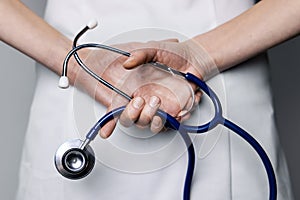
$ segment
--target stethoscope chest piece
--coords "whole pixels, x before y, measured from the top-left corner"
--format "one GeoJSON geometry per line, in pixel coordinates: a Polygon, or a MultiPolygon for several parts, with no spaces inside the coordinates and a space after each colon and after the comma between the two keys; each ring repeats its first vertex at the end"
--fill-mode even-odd
{"type": "MultiPolygon", "coordinates": [[[[193,144],[188,134],[186,133],[195,133],[199,134],[204,133],[219,125],[223,125],[241,137],[250,144],[259,156],[264,165],[268,177],[269,185],[269,200],[277,200],[277,185],[275,173],[271,161],[261,145],[248,133],[246,131],[227,119],[222,114],[222,105],[216,93],[204,82],[196,76],[190,73],[185,73],[172,69],[165,65],[158,63],[151,63],[153,66],[184,78],[186,80],[197,85],[203,92],[209,96],[214,106],[215,114],[212,120],[202,125],[193,126],[181,124],[177,120],[167,113],[160,110],[157,111],[157,115],[166,120],[166,126],[179,132],[186,145],[188,154],[188,163],[183,193],[183,200],[189,200],[191,187],[195,164],[195,154],[193,144]]],[[[93,141],[98,134],[99,130],[108,122],[116,117],[120,116],[121,112],[125,109],[125,105],[109,112],[100,119],[88,132],[84,141],[77,139],[67,141],[59,147],[55,155],[55,165],[59,173],[63,176],[70,179],[80,179],[88,175],[92,170],[95,164],[95,158],[93,150],[88,144],[93,141]]],[[[66,88],[70,85],[67,76],[67,66],[70,58],[73,54],[77,62],[87,73],[104,85],[129,100],[133,98],[112,85],[92,71],[83,63],[76,52],[83,48],[96,48],[105,49],[129,57],[131,54],[116,48],[100,44],[89,43],[78,46],[76,46],[78,38],[87,31],[95,26],[95,22],[84,28],[76,37],[73,43],[73,49],[69,52],[64,61],[63,70],[59,83],[60,88],[66,88]]]]}
{"type": "Polygon", "coordinates": [[[62,144],[58,149],[55,155],[55,165],[59,173],[65,177],[71,179],[80,179],[88,175],[92,170],[95,164],[95,158],[94,153],[92,149],[89,145],[86,145],[82,150],[81,146],[83,143],[83,141],[79,139],[73,139],[75,140],[70,140],[62,144]]]}

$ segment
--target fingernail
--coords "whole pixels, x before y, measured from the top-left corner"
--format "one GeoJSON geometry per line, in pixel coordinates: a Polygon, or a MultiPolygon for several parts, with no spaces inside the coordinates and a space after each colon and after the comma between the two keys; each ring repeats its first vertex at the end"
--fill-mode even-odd
{"type": "Polygon", "coordinates": [[[130,63],[133,61],[134,61],[135,58],[132,56],[130,56],[123,64],[124,66],[131,65],[130,63]]]}
{"type": "Polygon", "coordinates": [[[186,110],[182,110],[182,112],[181,110],[177,116],[178,117],[182,117],[188,113],[190,111],[186,110]]]}
{"type": "Polygon", "coordinates": [[[140,109],[144,103],[144,100],[140,97],[135,97],[137,98],[133,99],[133,107],[137,109],[140,109]]]}
{"type": "Polygon", "coordinates": [[[160,101],[160,99],[158,97],[154,96],[153,95],[150,99],[149,105],[153,108],[156,108],[160,101]]]}
{"type": "Polygon", "coordinates": [[[104,139],[108,138],[107,137],[107,136],[104,132],[100,132],[100,137],[104,139]]]}
{"type": "Polygon", "coordinates": [[[161,127],[161,123],[162,125],[161,120],[159,117],[154,117],[152,121],[152,125],[156,128],[157,128],[161,127]]]}
{"type": "Polygon", "coordinates": [[[151,124],[151,131],[154,133],[159,133],[161,131],[162,127],[162,120],[157,116],[155,116],[152,121],[151,124]]]}

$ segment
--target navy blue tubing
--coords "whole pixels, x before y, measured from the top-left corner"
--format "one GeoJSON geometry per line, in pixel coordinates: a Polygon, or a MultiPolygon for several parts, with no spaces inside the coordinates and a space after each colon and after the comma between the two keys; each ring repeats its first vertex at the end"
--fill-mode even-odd
{"type": "MultiPolygon", "coordinates": [[[[158,110],[157,115],[166,120],[166,126],[173,129],[178,131],[183,139],[188,151],[188,162],[185,180],[183,192],[183,199],[185,200],[189,200],[190,198],[191,185],[194,171],[195,161],[195,154],[194,147],[190,138],[188,134],[187,133],[186,129],[182,129],[180,123],[173,117],[167,113],[164,112],[160,110],[158,110]]],[[[124,111],[125,107],[126,106],[122,106],[109,112],[100,119],[92,128],[85,137],[91,141],[96,137],[100,129],[107,123],[117,117],[124,111]]]]}
{"type": "Polygon", "coordinates": [[[225,120],[223,125],[231,130],[248,142],[255,150],[260,157],[263,163],[268,177],[269,183],[269,200],[276,200],[277,198],[277,187],[275,174],[271,163],[266,153],[259,143],[250,135],[244,130],[232,122],[226,119],[225,120]]]}
{"type": "MultiPolygon", "coordinates": [[[[73,47],[64,60],[62,76],[67,76],[67,66],[70,58],[74,53],[74,56],[79,65],[90,75],[104,85],[126,98],[126,99],[131,100],[131,97],[122,91],[112,85],[100,77],[88,68],[82,61],[76,52],[81,49],[91,47],[103,49],[117,53],[126,56],[130,56],[130,53],[105,45],[92,43],[76,46],[77,41],[82,34],[89,28],[85,27],[76,37],[73,43],[73,47]]],[[[167,121],[168,127],[178,131],[184,141],[188,151],[188,164],[184,186],[183,199],[185,200],[189,200],[190,196],[191,184],[193,176],[195,163],[195,153],[193,144],[185,129],[180,129],[180,123],[174,118],[167,113],[160,110],[156,114],[167,121]]],[[[100,129],[108,122],[121,114],[125,108],[125,105],[110,112],[105,115],[93,126],[91,130],[87,133],[86,138],[91,141],[95,139],[100,129]]]]}
{"type": "MultiPolygon", "coordinates": [[[[203,133],[215,127],[219,124],[221,124],[230,129],[249,143],[257,153],[262,161],[266,171],[268,177],[269,185],[269,200],[276,200],[277,196],[277,187],[275,174],[271,163],[266,153],[259,143],[249,134],[244,130],[230,121],[226,119],[222,116],[222,109],[221,104],[216,94],[208,87],[206,83],[202,81],[192,74],[188,73],[185,76],[186,79],[198,85],[211,99],[213,103],[215,110],[215,114],[213,119],[209,123],[199,126],[192,126],[182,125],[173,117],[167,113],[160,110],[157,113],[157,115],[166,120],[166,126],[173,129],[178,131],[183,139],[188,150],[188,163],[184,187],[183,196],[183,200],[189,200],[190,198],[191,185],[194,171],[195,159],[195,154],[194,147],[190,138],[187,133],[203,133]]],[[[124,110],[126,106],[122,106],[108,113],[101,118],[88,133],[86,136],[86,138],[92,141],[97,135],[100,129],[107,123],[111,120],[119,116],[124,110]]]]}
{"type": "Polygon", "coordinates": [[[199,86],[202,90],[204,92],[209,96],[213,103],[215,111],[215,114],[212,120],[208,123],[201,126],[192,126],[182,125],[182,128],[186,130],[186,132],[193,133],[203,133],[213,128],[219,124],[221,124],[234,132],[241,137],[247,142],[249,143],[259,156],[265,168],[268,177],[269,185],[269,200],[277,200],[277,186],[275,173],[270,160],[266,153],[260,144],[249,134],[244,130],[232,122],[226,119],[222,115],[222,109],[221,104],[216,94],[211,90],[207,84],[192,74],[188,73],[184,76],[188,81],[192,82],[199,86]]]}
{"type": "MultiPolygon", "coordinates": [[[[178,121],[167,113],[160,110],[156,114],[166,120],[166,126],[178,131],[183,139],[188,150],[188,165],[187,169],[183,195],[183,200],[189,200],[190,196],[191,184],[193,176],[195,161],[195,154],[194,147],[190,138],[187,133],[204,133],[220,124],[221,124],[228,128],[240,136],[250,144],[261,158],[268,176],[269,186],[269,200],[276,200],[277,196],[277,187],[275,174],[271,163],[266,153],[258,142],[249,134],[238,126],[226,119],[222,115],[222,106],[216,94],[209,87],[206,83],[202,81],[191,73],[183,74],[187,81],[193,82],[197,85],[209,96],[213,103],[215,111],[215,115],[211,121],[203,125],[197,126],[180,125],[178,121]]],[[[87,135],[86,138],[92,141],[97,135],[99,130],[108,122],[121,114],[125,107],[123,106],[112,111],[103,116],[92,128],[87,135]]],[[[84,44],[73,48],[67,56],[64,62],[64,69],[62,75],[66,75],[68,71],[66,67],[71,55],[76,53],[79,49],[90,47],[101,48],[121,54],[129,57],[130,54],[121,50],[108,46],[97,44],[84,44]]],[[[112,86],[100,77],[99,81],[113,90],[121,93],[126,98],[130,100],[130,97],[112,86]]],[[[81,66],[85,67],[77,54],[76,54],[75,58],[81,66]]],[[[92,76],[98,78],[98,76],[91,71],[92,76]]],[[[89,73],[89,68],[87,72],[89,73]]]]}

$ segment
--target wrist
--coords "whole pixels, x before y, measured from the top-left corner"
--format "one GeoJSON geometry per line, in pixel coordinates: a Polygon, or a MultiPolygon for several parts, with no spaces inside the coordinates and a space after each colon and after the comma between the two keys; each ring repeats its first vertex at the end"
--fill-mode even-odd
{"type": "Polygon", "coordinates": [[[216,59],[211,52],[209,52],[205,46],[200,42],[197,40],[193,38],[194,39],[190,39],[183,42],[186,47],[188,50],[187,51],[190,55],[190,61],[193,66],[197,70],[200,75],[199,79],[200,78],[203,80],[207,80],[215,75],[219,73],[219,68],[218,70],[216,59]]]}
{"type": "MultiPolygon", "coordinates": [[[[73,53],[73,55],[70,58],[67,64],[67,76],[71,85],[74,85],[78,76],[79,72],[81,67],[80,66],[76,60],[73,53]]],[[[62,75],[63,67],[65,59],[67,55],[72,49],[72,44],[70,43],[69,45],[62,50],[61,49],[61,53],[57,54],[58,55],[56,59],[54,64],[53,71],[59,75],[60,76],[62,75]]],[[[90,50],[84,49],[81,50],[76,53],[78,54],[80,59],[83,61],[85,60],[90,50]]]]}

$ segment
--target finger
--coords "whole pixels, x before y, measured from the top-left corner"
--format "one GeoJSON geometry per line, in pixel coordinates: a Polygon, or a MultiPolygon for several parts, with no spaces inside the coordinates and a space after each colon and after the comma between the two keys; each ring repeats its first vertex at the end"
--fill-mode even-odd
{"type": "Polygon", "coordinates": [[[152,96],[147,104],[145,104],[144,108],[143,108],[141,113],[137,121],[136,120],[136,124],[143,127],[149,125],[152,120],[152,119],[156,113],[160,105],[160,99],[158,97],[154,96],[152,96]]]}
{"type": "Polygon", "coordinates": [[[162,119],[158,116],[154,116],[151,123],[150,128],[151,132],[155,133],[159,133],[164,127],[162,119]]]}
{"type": "Polygon", "coordinates": [[[197,90],[193,96],[189,97],[185,105],[182,110],[183,111],[180,111],[177,115],[178,117],[182,117],[188,113],[194,110],[195,107],[199,104],[202,94],[203,93],[199,90],[197,90]]]}
{"type": "MultiPolygon", "coordinates": [[[[119,117],[114,116],[114,119],[110,120],[105,126],[101,128],[100,132],[99,132],[101,137],[104,139],[108,138],[113,132],[117,123],[119,117]]],[[[107,113],[113,110],[114,108],[119,107],[122,105],[124,105],[123,99],[121,98],[115,98],[115,102],[108,107],[107,112],[107,113]]],[[[144,101],[143,98],[142,100],[144,101]]],[[[128,112],[127,110],[126,112],[128,112]]]]}
{"type": "Polygon", "coordinates": [[[167,39],[158,41],[150,41],[147,43],[145,43],[149,46],[145,46],[145,47],[132,52],[130,57],[123,63],[123,67],[127,69],[129,69],[133,68],[142,64],[148,63],[151,61],[155,61],[154,57],[155,58],[159,49],[158,48],[159,44],[166,42],[171,42],[178,43],[179,41],[178,39],[174,38],[169,38],[171,39],[167,39]]]}
{"type": "Polygon", "coordinates": [[[201,98],[203,94],[201,90],[197,90],[194,96],[194,102],[192,110],[194,110],[199,104],[201,100],[201,98]]]}
{"type": "MultiPolygon", "coordinates": [[[[114,116],[114,119],[111,120],[105,124],[106,125],[102,127],[99,132],[100,136],[104,139],[108,138],[113,132],[117,123],[118,119],[118,117],[114,116]]],[[[110,105],[107,110],[107,113],[111,111],[115,108],[114,106],[110,105]]]]}
{"type": "Polygon", "coordinates": [[[136,121],[137,121],[140,115],[145,104],[145,100],[144,99],[140,97],[137,97],[130,101],[130,102],[126,107],[124,111],[122,113],[120,117],[120,122],[123,126],[128,127],[129,127],[136,121]]]}
{"type": "Polygon", "coordinates": [[[115,128],[117,121],[117,119],[112,119],[114,120],[109,121],[105,126],[100,129],[100,136],[104,139],[108,139],[106,138],[110,137],[113,132],[113,131],[115,128]]]}
{"type": "Polygon", "coordinates": [[[154,61],[154,59],[156,56],[158,49],[154,46],[158,46],[156,45],[163,42],[173,42],[178,43],[179,41],[178,39],[174,38],[169,38],[171,39],[167,39],[158,41],[150,41],[146,44],[149,44],[149,46],[142,49],[137,50],[132,52],[130,57],[123,63],[124,68],[129,69],[133,68],[142,64],[149,63],[150,61],[154,61]]]}
{"type": "Polygon", "coordinates": [[[171,38],[169,39],[163,40],[161,41],[170,42],[178,42],[180,41],[176,38],[171,38]]]}
{"type": "Polygon", "coordinates": [[[184,121],[188,120],[191,116],[191,112],[194,111],[197,106],[200,102],[202,94],[202,92],[203,91],[197,90],[194,95],[194,98],[190,97],[190,100],[189,98],[188,102],[185,107],[187,109],[184,109],[177,114],[176,119],[181,122],[184,121]]]}
{"type": "Polygon", "coordinates": [[[196,105],[199,104],[203,93],[202,92],[201,90],[197,90],[195,93],[194,105],[195,103],[196,105]]]}
{"type": "Polygon", "coordinates": [[[178,121],[181,122],[188,120],[191,116],[191,113],[187,113],[181,117],[178,121]]]}
{"type": "Polygon", "coordinates": [[[174,42],[178,43],[180,41],[176,38],[170,38],[168,39],[160,40],[160,42],[174,42]]]}
{"type": "Polygon", "coordinates": [[[153,61],[154,58],[157,52],[157,50],[153,48],[153,49],[147,48],[149,49],[143,49],[137,50],[131,53],[131,56],[123,63],[123,67],[127,69],[129,69],[133,68],[142,64],[149,63],[147,62],[153,61]]]}

